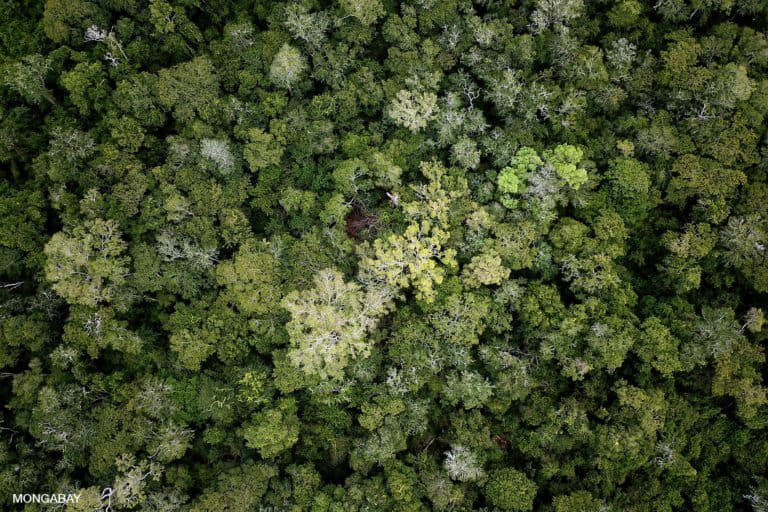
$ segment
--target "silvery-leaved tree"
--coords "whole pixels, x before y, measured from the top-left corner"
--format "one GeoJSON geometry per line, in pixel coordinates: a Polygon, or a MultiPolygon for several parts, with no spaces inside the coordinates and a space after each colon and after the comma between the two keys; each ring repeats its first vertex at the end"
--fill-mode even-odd
{"type": "Polygon", "coordinates": [[[314,287],[308,290],[290,292],[281,303],[291,314],[291,320],[285,325],[291,340],[291,346],[288,356],[292,363],[307,373],[324,378],[340,378],[352,358],[368,356],[372,348],[366,336],[376,325],[380,316],[385,313],[391,298],[386,290],[372,287],[366,290],[354,282],[346,282],[342,274],[336,269],[329,268],[321,271],[313,280],[314,287]]]}

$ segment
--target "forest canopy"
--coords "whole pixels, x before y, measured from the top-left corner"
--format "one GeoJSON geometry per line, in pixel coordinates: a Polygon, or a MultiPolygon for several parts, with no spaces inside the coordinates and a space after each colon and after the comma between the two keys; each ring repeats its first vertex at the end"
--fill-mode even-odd
{"type": "Polygon", "coordinates": [[[0,460],[0,510],[39,510],[42,505],[14,503],[14,494],[77,494],[77,501],[41,510],[193,512],[303,511],[768,512],[768,333],[764,316],[768,301],[768,6],[763,0],[0,0],[0,460]]]}

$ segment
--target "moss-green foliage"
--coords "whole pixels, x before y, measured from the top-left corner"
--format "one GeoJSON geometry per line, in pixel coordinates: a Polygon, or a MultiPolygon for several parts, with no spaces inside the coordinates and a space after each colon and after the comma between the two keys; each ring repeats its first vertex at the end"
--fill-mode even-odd
{"type": "Polygon", "coordinates": [[[0,0],[0,394],[0,510],[14,510],[13,493],[81,493],[76,511],[379,511],[706,512],[768,510],[768,402],[765,311],[768,306],[768,4],[763,0],[408,0],[204,0],[0,0]]]}
{"type": "Polygon", "coordinates": [[[533,502],[536,492],[536,487],[534,483],[526,477],[524,473],[512,468],[504,468],[492,472],[483,490],[485,496],[489,503],[506,511],[524,511],[531,510],[533,506],[533,502]]]}

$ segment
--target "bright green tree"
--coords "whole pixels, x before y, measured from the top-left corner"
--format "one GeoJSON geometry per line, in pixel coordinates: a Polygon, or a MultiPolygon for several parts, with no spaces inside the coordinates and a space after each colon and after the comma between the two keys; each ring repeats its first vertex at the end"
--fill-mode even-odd
{"type": "Polygon", "coordinates": [[[122,238],[118,225],[113,221],[99,219],[85,223],[70,230],[54,234],[46,245],[44,251],[47,259],[45,269],[47,279],[52,282],[55,290],[71,303],[92,306],[102,302],[110,302],[117,297],[128,276],[128,266],[130,259],[125,255],[126,243],[122,238]]]}
{"type": "Polygon", "coordinates": [[[273,82],[279,87],[290,90],[300,81],[307,68],[307,64],[305,59],[300,50],[286,43],[280,49],[274,58],[269,70],[269,75],[273,82]]]}

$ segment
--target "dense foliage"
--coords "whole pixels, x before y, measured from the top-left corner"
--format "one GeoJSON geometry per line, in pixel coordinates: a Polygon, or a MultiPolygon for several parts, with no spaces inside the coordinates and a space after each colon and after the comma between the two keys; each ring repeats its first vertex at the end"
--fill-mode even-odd
{"type": "Polygon", "coordinates": [[[284,3],[267,0],[0,0],[0,393],[0,509],[11,510],[13,493],[79,492],[81,499],[66,510],[225,511],[457,511],[634,512],[768,510],[768,396],[764,310],[768,296],[768,4],[763,0],[308,0],[284,3]]]}

